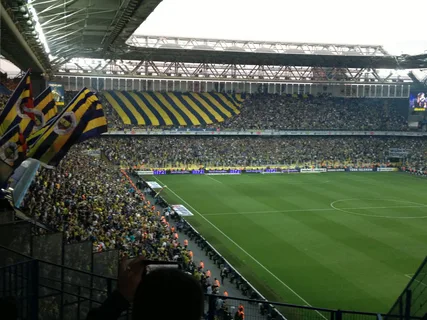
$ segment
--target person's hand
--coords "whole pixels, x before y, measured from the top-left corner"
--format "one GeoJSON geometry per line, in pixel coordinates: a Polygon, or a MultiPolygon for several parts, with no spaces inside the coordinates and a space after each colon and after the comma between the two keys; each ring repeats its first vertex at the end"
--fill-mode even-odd
{"type": "Polygon", "coordinates": [[[120,294],[130,302],[132,302],[137,288],[141,280],[142,275],[144,268],[142,262],[145,258],[141,256],[129,262],[127,255],[124,255],[121,260],[119,271],[118,282],[118,290],[120,294]]]}

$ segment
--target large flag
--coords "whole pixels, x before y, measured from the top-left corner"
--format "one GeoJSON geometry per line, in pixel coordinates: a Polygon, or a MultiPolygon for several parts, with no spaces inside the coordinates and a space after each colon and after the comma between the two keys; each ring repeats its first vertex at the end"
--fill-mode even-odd
{"type": "Polygon", "coordinates": [[[64,157],[72,145],[107,132],[107,122],[101,105],[98,99],[94,93],[84,88],[61,113],[55,119],[51,124],[44,127],[39,131],[42,131],[37,140],[31,147],[28,153],[28,157],[36,159],[48,166],[57,166],[62,158],[64,157]]]}
{"type": "Polygon", "coordinates": [[[4,135],[4,134],[10,130],[16,125],[20,123],[22,119],[34,119],[33,114],[29,111],[34,107],[31,86],[29,70],[22,79],[13,93],[10,97],[3,110],[0,115],[0,136],[4,135]]]}
{"type": "Polygon", "coordinates": [[[0,160],[7,164],[13,168],[17,168],[26,158],[27,145],[26,140],[20,130],[20,126],[21,125],[17,124],[10,130],[0,138],[0,160]]]}
{"type": "Polygon", "coordinates": [[[38,130],[39,130],[47,124],[49,120],[56,116],[58,112],[58,110],[50,87],[47,87],[39,96],[34,99],[34,107],[31,111],[34,119],[23,119],[20,123],[21,130],[25,138],[29,138],[30,134],[38,130]]]}
{"type": "Polygon", "coordinates": [[[47,122],[44,127],[36,131],[33,131],[27,139],[27,143],[29,150],[34,145],[43,133],[45,133],[52,123],[53,124],[57,119],[57,117],[54,117],[47,121],[47,122]]]}

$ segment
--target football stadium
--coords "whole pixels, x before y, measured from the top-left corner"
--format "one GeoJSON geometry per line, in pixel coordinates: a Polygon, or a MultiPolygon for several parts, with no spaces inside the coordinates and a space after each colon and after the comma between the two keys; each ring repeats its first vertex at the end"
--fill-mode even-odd
{"type": "MultiPolygon", "coordinates": [[[[385,29],[389,22],[403,20],[403,10],[389,4],[362,0],[352,7],[351,17],[365,17],[362,22],[348,23],[348,11],[337,0],[298,2],[268,0],[261,4],[249,1],[169,0],[1,0],[0,13],[0,319],[62,319],[303,320],[427,320],[427,42],[422,37],[423,31],[410,25],[385,29]]],[[[407,5],[424,13],[427,2],[412,0],[407,5]]]]}

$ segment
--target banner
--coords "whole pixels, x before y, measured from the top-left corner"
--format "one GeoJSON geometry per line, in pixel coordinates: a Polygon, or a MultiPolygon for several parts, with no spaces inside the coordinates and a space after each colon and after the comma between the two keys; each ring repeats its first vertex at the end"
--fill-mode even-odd
{"type": "Polygon", "coordinates": [[[283,172],[279,169],[272,168],[268,168],[264,170],[265,171],[261,173],[263,174],[274,174],[283,172]]]}
{"type": "Polygon", "coordinates": [[[205,170],[205,174],[208,175],[223,175],[236,174],[240,174],[242,173],[241,170],[234,169],[231,169],[227,170],[205,170]]]}
{"type": "Polygon", "coordinates": [[[162,187],[158,182],[152,181],[146,181],[146,182],[150,188],[155,189],[161,189],[162,187]]]}
{"type": "Polygon", "coordinates": [[[348,168],[345,170],[352,172],[369,172],[376,171],[375,169],[377,168],[348,168]]]}
{"type": "Polygon", "coordinates": [[[191,172],[187,170],[172,170],[171,169],[170,174],[190,174],[191,172]]]}
{"type": "Polygon", "coordinates": [[[64,101],[64,88],[62,84],[54,82],[49,82],[48,84],[51,88],[54,99],[57,106],[64,106],[65,102],[64,101]]]}
{"type": "Polygon", "coordinates": [[[300,171],[300,169],[286,169],[282,170],[282,173],[299,173],[300,171]]]}
{"type": "Polygon", "coordinates": [[[300,172],[303,173],[322,173],[327,172],[327,169],[325,168],[316,168],[312,169],[300,169],[300,172]]]}
{"type": "Polygon", "coordinates": [[[308,169],[306,168],[302,169],[296,168],[292,169],[272,168],[246,169],[198,169],[190,170],[184,169],[180,170],[160,169],[156,169],[152,171],[135,171],[139,175],[167,175],[171,174],[178,175],[182,174],[203,175],[228,175],[251,174],[278,174],[303,173],[315,173],[338,172],[391,172],[398,171],[398,168],[389,168],[391,167],[383,168],[378,168],[314,168],[308,169]]]}
{"type": "Polygon", "coordinates": [[[264,171],[264,169],[247,169],[249,170],[244,170],[244,173],[263,173],[264,171]]]}
{"type": "Polygon", "coordinates": [[[142,175],[153,175],[153,171],[148,171],[149,170],[145,171],[136,171],[136,174],[141,176],[142,175]]]}
{"type": "Polygon", "coordinates": [[[377,171],[382,172],[394,172],[398,171],[398,168],[392,168],[389,167],[385,168],[377,168],[377,171]]]}
{"type": "Polygon", "coordinates": [[[193,216],[193,215],[185,206],[181,205],[171,205],[171,207],[178,215],[183,216],[193,216]]]}

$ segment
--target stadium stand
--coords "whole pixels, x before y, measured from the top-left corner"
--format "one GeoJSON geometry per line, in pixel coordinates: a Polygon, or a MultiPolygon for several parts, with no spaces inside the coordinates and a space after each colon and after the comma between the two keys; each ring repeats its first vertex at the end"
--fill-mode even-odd
{"type": "MultiPolygon", "coordinates": [[[[37,235],[31,242],[33,255],[51,263],[60,263],[61,242],[64,240],[66,265],[81,270],[93,270],[94,273],[106,276],[116,277],[119,253],[132,257],[141,255],[150,260],[161,261],[177,261],[182,263],[185,270],[191,274],[201,283],[205,293],[220,295],[227,291],[234,297],[244,297],[261,298],[233,271],[228,268],[225,263],[188,224],[167,207],[163,208],[157,205],[149,189],[144,185],[141,192],[126,173],[115,171],[108,160],[84,154],[88,149],[93,151],[93,145],[86,144],[75,148],[61,164],[56,171],[41,169],[25,199],[24,211],[44,227],[32,231],[37,235]],[[199,265],[200,256],[206,253],[213,262],[206,261],[206,267],[199,265]],[[222,280],[219,287],[214,284],[214,275],[222,280]],[[229,279],[228,288],[223,286],[225,279],[229,279]],[[92,165],[98,168],[96,172],[91,169],[92,165]],[[94,258],[87,257],[91,250],[94,258]],[[193,250],[199,257],[193,257],[193,250]],[[94,265],[86,265],[92,260],[94,265]],[[109,197],[113,193],[117,197],[109,197]]],[[[85,280],[80,273],[70,273],[70,281],[79,284],[85,280]]],[[[44,313],[57,315],[58,310],[51,310],[44,304],[44,313]]],[[[230,305],[236,305],[233,309],[237,308],[238,300],[230,305]]],[[[5,245],[4,241],[0,241],[0,245],[5,245]]],[[[141,186],[142,182],[136,184],[141,186]]]]}
{"type": "Polygon", "coordinates": [[[368,99],[334,98],[326,96],[317,97],[296,95],[255,94],[246,96],[238,94],[204,93],[170,93],[126,92],[109,91],[101,93],[105,98],[106,105],[112,124],[109,128],[126,129],[141,127],[147,128],[196,127],[218,127],[222,129],[253,130],[371,130],[407,131],[407,101],[400,99],[368,99]]]}
{"type": "Polygon", "coordinates": [[[222,128],[243,130],[252,129],[295,130],[376,130],[403,131],[407,130],[407,101],[400,99],[391,99],[335,98],[324,96],[307,98],[289,95],[287,96],[266,94],[253,95],[243,103],[240,114],[225,121],[221,126],[222,128]]]}
{"type": "Polygon", "coordinates": [[[11,92],[6,86],[0,83],[0,94],[3,95],[9,95],[11,92]]]}
{"type": "Polygon", "coordinates": [[[104,91],[103,95],[119,116],[125,125],[132,124],[142,126],[203,126],[221,122],[240,113],[240,107],[244,99],[244,95],[238,94],[208,93],[190,93],[170,92],[166,93],[152,92],[104,91]]]}
{"type": "MultiPolygon", "coordinates": [[[[285,287],[296,300],[271,303],[255,288],[207,240],[210,241],[269,298],[277,297],[267,278],[255,276],[259,268],[243,269],[242,265],[251,265],[227,248],[221,248],[220,238],[206,233],[206,240],[190,223],[204,230],[197,220],[184,219],[166,190],[165,200],[160,191],[167,188],[154,174],[189,173],[192,169],[218,169],[206,175],[240,174],[240,169],[255,169],[244,173],[403,171],[427,176],[427,144],[425,114],[408,116],[408,99],[426,80],[401,73],[427,67],[425,56],[391,55],[380,45],[319,44],[161,37],[130,35],[142,24],[161,1],[106,1],[101,6],[72,1],[70,5],[50,4],[52,1],[1,1],[2,54],[23,70],[31,70],[31,88],[38,94],[47,85],[76,90],[85,87],[97,94],[101,104],[87,105],[87,117],[80,117],[79,106],[47,129],[55,133],[39,140],[39,150],[19,133],[1,146],[2,162],[8,160],[15,171],[0,162],[0,173],[9,180],[0,193],[0,319],[135,319],[137,317],[164,320],[172,318],[217,320],[427,320],[426,261],[387,314],[316,308],[329,300],[311,300],[314,308],[304,298],[316,286],[310,283],[301,291],[275,270],[295,263],[289,246],[277,246],[286,260],[275,262],[274,274],[242,247],[212,224],[215,228],[285,287]],[[122,293],[123,273],[140,283],[141,276],[118,262],[127,259],[179,262],[183,270],[176,278],[193,280],[206,296],[189,293],[184,282],[165,281],[167,270],[141,292],[149,305],[125,302],[138,295],[122,293]],[[77,133],[71,140],[66,136],[85,128],[89,131],[98,127],[95,117],[108,120],[108,134],[84,143],[77,133]],[[44,161],[46,157],[21,161],[34,151],[56,155],[70,145],[74,145],[60,164],[44,161]],[[141,177],[150,172],[159,191],[141,177]],[[99,314],[94,310],[102,304],[107,308],[99,314]],[[85,11],[86,19],[77,13],[85,11]]],[[[373,280],[364,284],[348,281],[351,270],[338,279],[348,291],[338,291],[332,282],[319,295],[339,304],[330,293],[332,290],[350,300],[352,295],[343,294],[357,287],[366,287],[367,307],[387,298],[373,290],[373,280]]],[[[333,251],[351,251],[346,258],[353,265],[364,264],[362,259],[351,259],[366,255],[378,265],[393,261],[376,256],[373,250],[367,254],[345,239],[331,249],[333,251]]],[[[0,113],[20,79],[7,79],[7,74],[0,72],[0,113]]],[[[22,112],[27,113],[23,95],[12,106],[9,120],[21,122],[22,112]]],[[[402,241],[400,261],[416,258],[424,246],[416,234],[408,237],[420,242],[416,255],[402,241]]],[[[310,282],[309,273],[315,259],[308,258],[300,268],[310,282]]],[[[333,270],[336,259],[321,259],[322,269],[333,270]]],[[[390,248],[392,243],[370,242],[366,247],[390,248]]],[[[249,245],[262,247],[267,254],[269,243],[265,239],[249,245]]],[[[65,92],[65,107],[75,96],[76,92],[65,92]]],[[[303,234],[296,234],[296,242],[311,242],[303,234]]],[[[258,231],[242,227],[244,235],[250,236],[258,231]]],[[[316,244],[328,241],[317,231],[316,244]]],[[[288,223],[283,230],[266,230],[272,233],[287,233],[288,223]]],[[[340,235],[326,230],[336,241],[340,240],[340,235]]],[[[398,232],[386,234],[398,242],[398,232]]],[[[381,221],[367,230],[383,228],[381,221]]],[[[412,202],[418,211],[426,206],[412,202]]],[[[301,277],[288,273],[296,283],[301,277]]],[[[205,174],[203,170],[195,170],[194,174],[205,174]]],[[[266,194],[274,185],[265,188],[266,194]]]]}
{"type": "MultiPolygon", "coordinates": [[[[61,242],[64,241],[67,265],[78,270],[92,270],[97,274],[115,278],[119,255],[126,253],[130,256],[142,255],[153,260],[177,260],[183,263],[187,271],[200,280],[206,293],[210,293],[213,275],[208,279],[207,268],[198,268],[199,261],[207,258],[192,255],[189,249],[197,246],[200,250],[192,249],[199,254],[201,249],[214,264],[209,267],[215,275],[214,268],[222,269],[228,265],[194,229],[172,212],[167,219],[169,207],[162,208],[153,200],[151,192],[143,182],[119,172],[116,165],[130,166],[144,160],[137,154],[150,155],[145,166],[180,161],[179,166],[202,165],[211,158],[223,166],[242,166],[252,162],[255,166],[270,163],[308,166],[317,164],[321,166],[345,165],[389,165],[383,162],[387,147],[404,145],[411,148],[408,164],[425,164],[425,141],[413,138],[359,137],[323,138],[319,137],[277,138],[223,138],[177,137],[119,138],[103,137],[74,147],[56,171],[41,169],[24,200],[23,210],[44,226],[30,232],[38,236],[32,240],[33,255],[56,262],[60,261],[61,242]],[[183,245],[183,236],[189,238],[190,246],[183,245]],[[94,151],[101,147],[103,156],[94,151]],[[140,153],[134,151],[142,148],[140,153]]],[[[228,299],[217,312],[222,315],[232,316],[240,303],[244,303],[247,311],[255,317],[270,317],[279,314],[270,305],[259,302],[259,307],[251,307],[251,303],[228,299]]],[[[236,286],[243,296],[255,299],[262,298],[236,273],[228,268],[226,280],[221,280],[221,288],[211,293],[224,294],[224,289],[236,295],[232,288],[236,286]]],[[[25,246],[29,225],[14,229],[14,238],[19,240],[14,247],[25,253],[31,252],[25,246]]],[[[44,315],[58,316],[60,303],[46,300],[41,305],[44,315]]],[[[89,282],[87,276],[76,271],[65,274],[72,283],[81,284],[89,282]]],[[[52,267],[42,269],[48,277],[58,278],[52,267]]],[[[104,287],[105,278],[96,278],[97,288],[104,287]]],[[[79,309],[83,314],[89,310],[88,304],[79,309]]],[[[105,293],[94,300],[100,302],[105,298],[105,293]]],[[[316,308],[306,312],[319,313],[316,308]]],[[[75,299],[72,305],[76,309],[78,304],[75,299]]]]}
{"type": "MultiPolygon", "coordinates": [[[[113,169],[115,164],[123,167],[144,166],[148,168],[184,168],[215,167],[219,168],[268,166],[295,167],[310,167],[314,165],[321,167],[390,165],[386,160],[386,153],[389,147],[398,146],[411,146],[411,157],[407,159],[407,164],[413,166],[425,164],[426,157],[423,151],[427,146],[425,141],[411,138],[373,138],[369,137],[327,138],[316,137],[296,138],[242,138],[154,137],[146,138],[101,138],[74,148],[55,171],[42,169],[36,177],[25,199],[24,206],[32,217],[54,230],[64,232],[66,241],[71,244],[83,241],[92,241],[94,251],[117,249],[132,256],[143,255],[151,259],[172,259],[175,255],[169,249],[178,246],[173,237],[174,229],[170,228],[163,213],[153,207],[119,171],[113,169]],[[97,153],[90,153],[100,146],[108,161],[97,153]]],[[[185,250],[179,253],[180,258],[189,256],[185,250]]]]}
{"type": "Polygon", "coordinates": [[[256,137],[193,137],[151,136],[145,137],[119,138],[115,137],[103,138],[105,155],[116,165],[144,167],[149,168],[183,168],[194,169],[202,167],[207,168],[234,168],[268,166],[294,167],[323,166],[337,167],[348,166],[359,167],[377,165],[387,165],[387,155],[389,148],[405,148],[411,151],[407,160],[408,165],[420,166],[425,164],[426,156],[424,152],[426,146],[426,141],[421,139],[390,137],[281,137],[276,138],[256,137]]]}
{"type": "MultiPolygon", "coordinates": [[[[172,212],[165,218],[169,206],[161,207],[152,197],[151,191],[140,180],[141,194],[134,183],[137,178],[119,172],[117,167],[162,168],[208,168],[279,167],[286,168],[337,167],[352,166],[357,167],[388,166],[401,164],[388,162],[387,152],[391,148],[404,148],[409,151],[405,164],[410,170],[425,168],[425,140],[406,137],[284,137],[273,138],[253,137],[195,137],[151,136],[147,137],[103,137],[75,147],[55,171],[40,169],[23,203],[23,211],[35,219],[36,227],[26,224],[14,228],[16,239],[24,245],[13,245],[19,252],[55,263],[63,262],[74,270],[62,272],[71,284],[82,285],[88,282],[88,276],[77,270],[91,271],[101,276],[92,280],[97,288],[104,288],[109,280],[103,277],[116,278],[119,255],[127,254],[131,257],[142,255],[152,260],[176,260],[182,262],[186,270],[200,281],[205,293],[224,294],[225,290],[241,300],[224,299],[217,296],[208,302],[214,304],[215,316],[229,320],[242,302],[250,315],[264,318],[280,317],[278,311],[269,304],[258,302],[258,308],[242,298],[263,299],[191,226],[172,212]],[[213,286],[213,274],[218,278],[224,268],[228,271],[225,278],[221,280],[221,288],[213,286]],[[209,258],[208,269],[199,269],[198,264],[204,254],[209,258]],[[190,242],[189,248],[181,242],[187,236],[190,242]],[[30,241],[31,250],[25,244],[30,241]],[[215,308],[220,301],[221,309],[215,308]]],[[[228,110],[222,105],[221,113],[214,93],[200,94],[197,99],[211,102],[203,109],[192,103],[193,93],[152,93],[157,99],[146,97],[151,104],[142,103],[146,93],[124,92],[105,92],[99,95],[103,101],[110,129],[121,130],[135,127],[152,128],[183,128],[218,126],[222,129],[254,130],[263,129],[293,129],[406,130],[404,108],[400,100],[352,99],[341,99],[326,97],[264,95],[260,94],[245,97],[229,94],[234,103],[229,100],[228,110]],[[161,108],[153,106],[153,101],[170,101],[161,108]],[[127,115],[129,123],[124,122],[127,115]]],[[[44,318],[58,318],[58,310],[80,310],[83,317],[90,308],[88,303],[80,309],[80,302],[73,302],[71,306],[61,308],[60,301],[45,300],[39,305],[44,318]]],[[[59,272],[52,266],[42,270],[43,276],[59,280],[59,272]]],[[[98,304],[106,297],[105,293],[94,295],[98,304]]],[[[66,92],[66,104],[73,96],[75,92],[66,92]]],[[[77,288],[67,284],[68,290],[77,294],[77,288]]],[[[7,101],[8,96],[1,96],[2,105],[7,101]]],[[[310,312],[319,313],[314,307],[310,312]]]]}
{"type": "Polygon", "coordinates": [[[0,113],[3,110],[4,106],[6,103],[9,97],[9,96],[4,94],[0,94],[0,113]]]}

